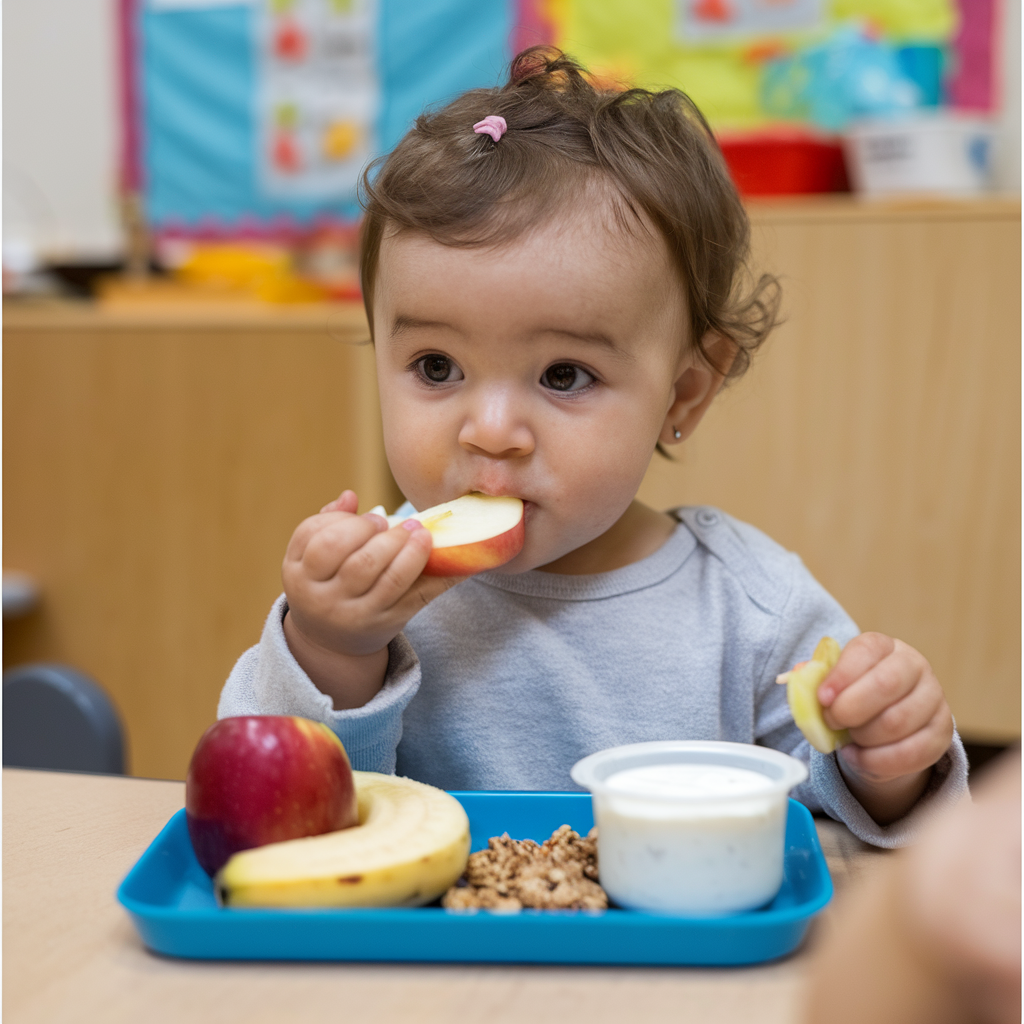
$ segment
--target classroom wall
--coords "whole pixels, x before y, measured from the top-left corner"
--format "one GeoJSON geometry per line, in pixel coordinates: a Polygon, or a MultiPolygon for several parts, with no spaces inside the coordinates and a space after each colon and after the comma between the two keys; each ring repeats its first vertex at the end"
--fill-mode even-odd
{"type": "MultiPolygon", "coordinates": [[[[5,0],[3,12],[3,102],[4,134],[3,237],[5,245],[27,246],[47,256],[104,259],[120,251],[122,237],[116,207],[119,128],[115,18],[116,0],[5,0]]],[[[997,152],[993,188],[999,192],[1021,191],[1021,6],[1019,0],[1002,0],[1000,145],[997,152]]]]}
{"type": "Polygon", "coordinates": [[[115,0],[5,0],[3,7],[3,239],[6,263],[12,247],[55,259],[110,259],[120,254],[121,238],[116,202],[119,135],[118,118],[115,0]]]}
{"type": "Polygon", "coordinates": [[[993,186],[998,191],[1019,193],[1021,189],[1021,93],[1022,89],[1021,58],[1022,25],[1021,18],[1021,0],[1003,0],[1000,45],[1001,66],[1000,73],[1000,92],[1002,103],[999,119],[999,144],[995,152],[993,186]]]}

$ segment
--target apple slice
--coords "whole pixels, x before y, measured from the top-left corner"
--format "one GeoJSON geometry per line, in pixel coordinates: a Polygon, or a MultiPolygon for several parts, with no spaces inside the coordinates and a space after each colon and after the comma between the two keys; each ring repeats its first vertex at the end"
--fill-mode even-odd
{"type": "Polygon", "coordinates": [[[787,698],[795,723],[814,748],[822,753],[829,753],[851,741],[848,730],[833,730],[825,723],[818,695],[818,688],[838,662],[840,651],[838,643],[830,637],[825,637],[818,644],[810,661],[800,663],[792,670],[779,676],[776,682],[787,685],[787,698]]]}
{"type": "MultiPolygon", "coordinates": [[[[436,576],[468,576],[503,565],[521,552],[525,538],[523,501],[519,498],[471,493],[455,500],[443,503],[409,517],[419,521],[432,533],[433,547],[423,575],[436,576]]],[[[387,516],[389,527],[401,523],[407,517],[387,516]]],[[[384,510],[378,506],[372,512],[382,514],[384,510]]]]}

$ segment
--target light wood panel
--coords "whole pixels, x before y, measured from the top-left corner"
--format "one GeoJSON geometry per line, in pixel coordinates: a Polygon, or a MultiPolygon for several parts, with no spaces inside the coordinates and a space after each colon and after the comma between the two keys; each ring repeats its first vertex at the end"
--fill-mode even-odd
{"type": "Polygon", "coordinates": [[[42,587],[42,607],[29,618],[5,624],[4,665],[43,659],[67,662],[94,676],[112,693],[127,723],[131,771],[143,776],[183,778],[194,742],[215,717],[217,695],[235,659],[258,638],[263,618],[280,588],[280,562],[293,527],[349,485],[359,490],[364,508],[398,499],[383,456],[372,357],[361,312],[219,317],[205,313],[169,320],[163,315],[110,316],[94,310],[7,310],[4,355],[4,565],[33,573],[42,587]]]}
{"type": "Polygon", "coordinates": [[[901,636],[928,656],[943,683],[961,731],[974,740],[1003,741],[1020,735],[1020,372],[1020,219],[1018,203],[877,206],[817,203],[753,208],[755,248],[759,265],[783,275],[786,320],[745,379],[722,394],[675,465],[655,458],[640,495],[658,507],[703,503],[718,505],[794,550],[864,628],[901,636]]]}

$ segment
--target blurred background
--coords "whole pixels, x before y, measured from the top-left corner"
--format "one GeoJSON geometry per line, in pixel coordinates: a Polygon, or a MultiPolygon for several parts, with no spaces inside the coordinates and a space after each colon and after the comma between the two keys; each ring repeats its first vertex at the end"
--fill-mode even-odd
{"type": "Polygon", "coordinates": [[[96,681],[117,709],[131,774],[183,779],[193,745],[214,718],[218,692],[237,655],[254,642],[280,585],[279,564],[293,526],[348,486],[359,490],[362,508],[400,503],[382,452],[372,360],[359,296],[357,179],[366,162],[394,145],[423,107],[502,80],[511,55],[528,44],[554,43],[582,60],[609,86],[683,87],[707,115],[752,218],[755,264],[783,277],[786,321],[746,379],[725,392],[678,461],[654,460],[640,496],[656,506],[715,503],[795,549],[862,626],[903,637],[931,658],[976,762],[1020,737],[1020,5],[1018,0],[413,0],[6,0],[3,43],[4,537],[4,671],[43,661],[69,667],[96,681]]]}

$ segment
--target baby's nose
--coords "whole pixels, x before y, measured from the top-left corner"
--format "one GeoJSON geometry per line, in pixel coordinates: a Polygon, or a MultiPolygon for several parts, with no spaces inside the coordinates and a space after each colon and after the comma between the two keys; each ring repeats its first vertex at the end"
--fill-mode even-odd
{"type": "Polygon", "coordinates": [[[534,434],[526,418],[517,408],[512,395],[491,393],[480,398],[469,411],[463,423],[459,436],[459,444],[468,451],[494,458],[515,458],[530,454],[536,446],[534,434]]]}

